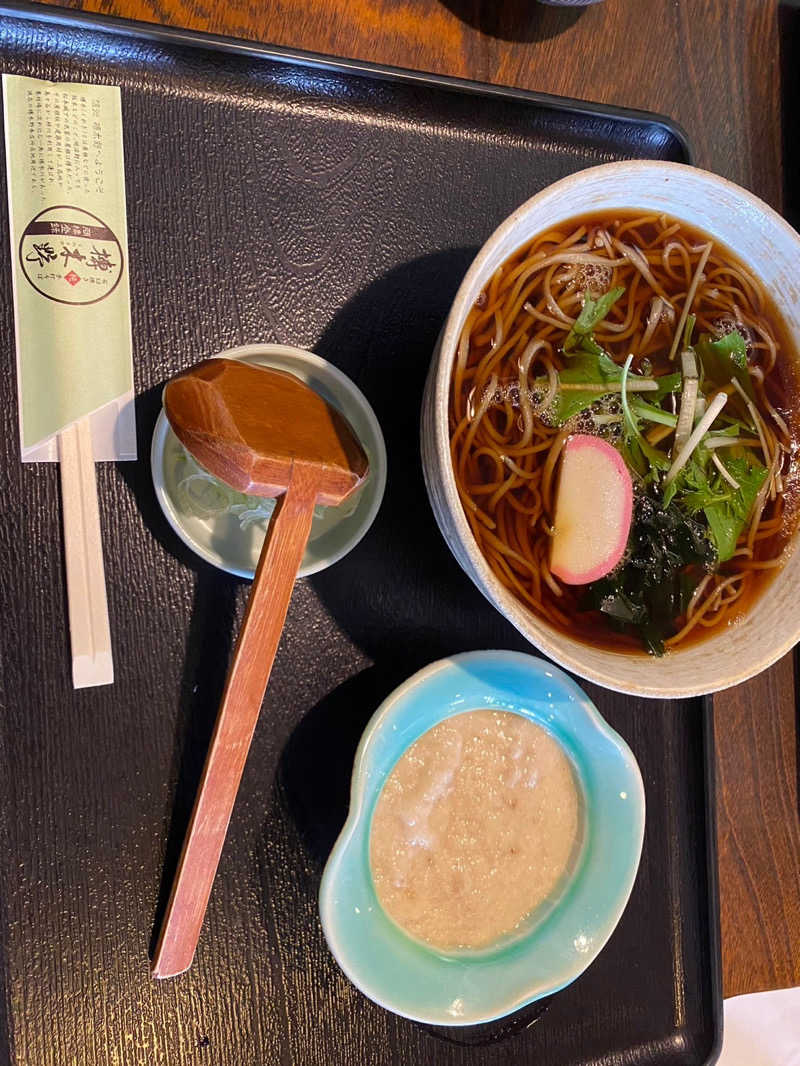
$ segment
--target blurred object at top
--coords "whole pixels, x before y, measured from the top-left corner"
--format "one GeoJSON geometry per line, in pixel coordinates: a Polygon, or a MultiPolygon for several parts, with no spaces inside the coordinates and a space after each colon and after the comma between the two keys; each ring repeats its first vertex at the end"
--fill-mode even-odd
{"type": "Polygon", "coordinates": [[[554,38],[568,30],[582,17],[587,6],[594,4],[598,0],[543,0],[539,3],[528,0],[439,0],[451,12],[481,33],[500,40],[519,42],[536,42],[554,38]]]}

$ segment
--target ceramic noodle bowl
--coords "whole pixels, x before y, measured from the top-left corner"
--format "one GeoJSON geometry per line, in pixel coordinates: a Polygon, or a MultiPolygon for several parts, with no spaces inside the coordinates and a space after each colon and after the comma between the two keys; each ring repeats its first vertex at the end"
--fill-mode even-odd
{"type": "Polygon", "coordinates": [[[800,637],[800,606],[794,591],[800,579],[800,554],[796,552],[797,529],[787,546],[785,562],[736,621],[712,631],[701,641],[678,646],[659,659],[642,653],[607,649],[577,640],[534,613],[497,579],[473,537],[459,498],[450,456],[449,405],[452,373],[460,334],[471,307],[497,268],[531,238],[567,220],[591,214],[603,215],[617,210],[661,213],[694,226],[730,249],[765,286],[785,326],[790,344],[788,357],[796,361],[800,350],[800,284],[796,278],[800,254],[800,236],[762,201],[719,176],[678,164],[631,160],[581,171],[550,186],[517,209],[490,237],[473,262],[458,291],[434,352],[423,401],[421,437],[425,482],[439,528],[460,565],[489,600],[533,644],[559,664],[585,678],[612,689],[642,696],[679,698],[704,694],[738,684],[766,668],[788,651],[800,637]]]}

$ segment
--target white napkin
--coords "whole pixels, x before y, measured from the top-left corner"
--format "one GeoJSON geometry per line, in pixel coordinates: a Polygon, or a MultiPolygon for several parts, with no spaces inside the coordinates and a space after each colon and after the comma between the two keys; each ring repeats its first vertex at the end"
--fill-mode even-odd
{"type": "Polygon", "coordinates": [[[717,1066],[800,1066],[800,987],[789,989],[742,995],[724,1001],[724,1028],[723,1047],[717,1066]]]}

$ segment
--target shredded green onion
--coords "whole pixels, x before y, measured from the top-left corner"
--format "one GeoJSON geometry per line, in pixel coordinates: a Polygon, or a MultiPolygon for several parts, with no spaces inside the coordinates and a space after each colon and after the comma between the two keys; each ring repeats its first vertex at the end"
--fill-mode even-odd
{"type": "Polygon", "coordinates": [[[727,394],[723,392],[718,392],[709,405],[707,410],[684,445],[677,454],[667,474],[665,481],[665,487],[670,484],[685,465],[691,455],[711,426],[728,400],[727,394]]]}
{"type": "Polygon", "coordinates": [[[625,420],[631,432],[635,437],[639,438],[639,431],[636,422],[632,416],[627,396],[627,386],[628,376],[633,359],[633,355],[631,352],[628,356],[623,366],[620,385],[621,399],[621,403],[625,420]]]}
{"type": "MultiPolygon", "coordinates": [[[[677,423],[677,416],[663,410],[641,399],[636,398],[630,401],[631,410],[640,418],[674,428],[677,423]]],[[[630,382],[627,387],[630,388],[630,382]]]]}
{"type": "Polygon", "coordinates": [[[691,349],[687,348],[681,353],[682,367],[682,388],[678,422],[676,428],[673,449],[673,454],[677,455],[688,439],[695,425],[695,415],[698,397],[698,380],[697,363],[694,353],[691,349]]]}

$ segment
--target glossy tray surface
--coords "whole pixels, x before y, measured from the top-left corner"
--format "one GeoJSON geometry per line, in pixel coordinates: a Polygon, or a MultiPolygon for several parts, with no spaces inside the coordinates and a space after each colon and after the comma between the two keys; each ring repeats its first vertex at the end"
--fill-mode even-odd
{"type": "MultiPolygon", "coordinates": [[[[0,63],[6,71],[59,80],[102,81],[123,87],[139,462],[97,467],[117,682],[112,687],[74,692],[70,686],[57,470],[19,464],[10,275],[0,277],[3,517],[0,523],[0,829],[0,1060],[27,1066],[174,1066],[203,1061],[218,1066],[572,1066],[607,1063],[701,1064],[715,1055],[720,1022],[714,839],[708,823],[710,719],[703,702],[637,701],[585,686],[602,713],[632,747],[643,772],[648,811],[642,862],[629,907],[603,953],[574,985],[520,1015],[475,1031],[435,1031],[390,1015],[361,996],[340,973],[321,936],[316,900],[322,866],[345,818],[352,760],[361,731],[378,704],[404,678],[438,657],[481,647],[531,650],[461,573],[436,529],[423,486],[418,447],[419,406],[429,358],[450,300],[474,252],[500,220],[535,191],[579,167],[626,157],[688,160],[685,138],[667,119],[387,70],[62,11],[20,7],[0,9],[0,63]],[[371,402],[383,428],[390,457],[386,498],[373,528],[352,553],[328,571],[298,582],[230,829],[198,954],[191,972],[168,983],[150,981],[147,954],[180,846],[248,586],[191,556],[163,519],[154,496],[147,457],[163,383],[174,372],[226,347],[268,340],[312,349],[350,375],[371,402]]],[[[0,249],[8,256],[7,211],[0,212],[0,249]]]]}

